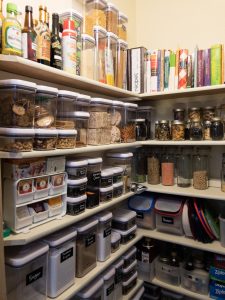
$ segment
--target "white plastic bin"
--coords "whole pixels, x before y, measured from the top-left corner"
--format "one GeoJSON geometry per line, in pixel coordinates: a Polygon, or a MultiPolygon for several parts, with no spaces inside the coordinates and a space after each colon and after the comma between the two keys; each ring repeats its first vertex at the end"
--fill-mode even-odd
{"type": "Polygon", "coordinates": [[[49,297],[54,298],[59,295],[69,287],[74,284],[75,280],[75,256],[76,258],[75,247],[76,243],[75,241],[77,233],[73,228],[67,228],[57,232],[45,238],[44,241],[49,245],[48,268],[48,276],[47,293],[49,297]]]}
{"type": "Polygon", "coordinates": [[[67,177],[66,173],[58,173],[60,174],[52,175],[50,178],[50,186],[49,195],[54,195],[66,193],[67,187],[67,177]]]}
{"type": "Polygon", "coordinates": [[[49,176],[44,176],[40,177],[34,178],[34,199],[38,199],[43,198],[48,196],[49,190],[50,189],[49,182],[49,176]]]}
{"type": "Polygon", "coordinates": [[[129,210],[119,208],[121,209],[118,209],[113,212],[112,227],[119,230],[126,231],[133,227],[136,223],[136,212],[129,210]]]}
{"type": "Polygon", "coordinates": [[[97,260],[101,262],[102,262],[106,260],[110,257],[111,253],[111,227],[112,213],[110,212],[103,212],[99,214],[96,217],[98,221],[97,234],[97,260]]]}
{"type": "Polygon", "coordinates": [[[114,229],[113,230],[117,232],[121,235],[121,244],[125,244],[127,243],[134,238],[136,233],[137,225],[135,225],[129,229],[125,231],[114,229]]]}
{"type": "Polygon", "coordinates": [[[136,259],[137,248],[135,247],[131,247],[131,249],[125,253],[122,257],[124,260],[124,268],[126,268],[133,263],[136,259]]]}
{"type": "Polygon", "coordinates": [[[113,263],[113,267],[115,268],[115,275],[114,282],[115,286],[114,287],[114,299],[117,300],[122,300],[123,296],[122,291],[122,273],[124,261],[125,260],[121,259],[116,262],[113,263]]]}
{"type": "Polygon", "coordinates": [[[79,292],[76,294],[78,295],[71,299],[74,300],[103,300],[103,290],[104,280],[101,278],[99,278],[92,282],[79,292]]]}
{"type": "Polygon", "coordinates": [[[199,269],[195,269],[191,271],[183,269],[182,267],[181,272],[181,286],[191,291],[201,294],[206,295],[208,294],[209,278],[209,274],[207,271],[199,269]]]}
{"type": "Polygon", "coordinates": [[[139,227],[150,229],[155,229],[155,213],[154,208],[155,202],[153,197],[151,193],[145,192],[147,193],[142,193],[141,195],[137,195],[130,197],[128,204],[129,208],[137,213],[136,222],[139,227]]]}
{"type": "MultiPolygon", "coordinates": [[[[27,205],[24,206],[16,208],[15,225],[15,226],[14,230],[18,230],[23,228],[28,227],[32,225],[32,217],[29,212],[27,205]]],[[[6,224],[9,226],[10,228],[10,224],[6,224]]],[[[12,230],[12,227],[11,228],[12,230]]]]}
{"type": "Polygon", "coordinates": [[[114,290],[115,286],[114,282],[115,272],[115,268],[111,267],[113,268],[111,268],[107,270],[103,273],[104,285],[103,290],[104,288],[104,293],[103,300],[114,300],[114,290]]]}
{"type": "Polygon", "coordinates": [[[23,246],[5,247],[6,278],[7,294],[7,299],[10,300],[22,299],[31,300],[46,300],[47,280],[46,276],[47,268],[47,254],[50,247],[44,243],[36,242],[23,246]]]}
{"type": "Polygon", "coordinates": [[[118,233],[112,230],[111,235],[111,252],[113,253],[117,251],[120,247],[120,245],[121,235],[118,233]]]}
{"type": "Polygon", "coordinates": [[[164,232],[166,232],[179,235],[183,235],[182,218],[182,214],[184,203],[182,200],[174,198],[175,199],[169,198],[158,198],[156,201],[155,205],[156,221],[156,226],[157,230],[164,232]]]}
{"type": "Polygon", "coordinates": [[[44,202],[36,202],[28,205],[29,212],[33,219],[33,223],[37,223],[43,221],[47,219],[49,214],[48,208],[44,205],[44,202]]]}
{"type": "Polygon", "coordinates": [[[136,271],[131,278],[125,282],[122,283],[123,289],[123,295],[127,295],[135,286],[137,282],[137,275],[138,275],[136,271]]]}
{"type": "Polygon", "coordinates": [[[68,175],[68,179],[76,180],[84,178],[87,176],[87,171],[88,161],[84,159],[80,159],[74,160],[76,159],[71,159],[66,161],[66,171],[68,175]]]}
{"type": "Polygon", "coordinates": [[[178,267],[173,266],[160,262],[159,257],[155,262],[155,266],[156,278],[161,281],[165,282],[169,284],[177,286],[180,285],[180,268],[178,267]]]}
{"type": "Polygon", "coordinates": [[[87,196],[85,195],[75,198],[73,198],[67,197],[67,214],[70,215],[77,215],[85,211],[87,196]]]}

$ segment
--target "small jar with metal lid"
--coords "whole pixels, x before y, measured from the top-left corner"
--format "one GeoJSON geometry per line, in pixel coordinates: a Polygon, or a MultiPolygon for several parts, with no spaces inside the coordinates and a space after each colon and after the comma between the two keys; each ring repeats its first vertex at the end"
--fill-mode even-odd
{"type": "Polygon", "coordinates": [[[212,121],[212,120],[215,116],[215,107],[207,106],[208,107],[204,107],[203,109],[202,118],[203,116],[203,121],[212,121]]]}
{"type": "Polygon", "coordinates": [[[185,140],[190,140],[190,122],[191,124],[190,120],[187,120],[185,123],[185,140]]]}
{"type": "Polygon", "coordinates": [[[167,120],[163,120],[159,122],[159,123],[158,140],[165,141],[171,140],[170,139],[170,130],[169,121],[167,120]]]}
{"type": "Polygon", "coordinates": [[[195,119],[191,122],[190,127],[190,140],[199,141],[197,140],[202,140],[203,138],[203,127],[201,121],[197,119],[195,119]]]}
{"type": "Polygon", "coordinates": [[[156,122],[155,120],[155,139],[158,140],[159,138],[159,123],[161,123],[157,120],[156,122]]]}
{"type": "Polygon", "coordinates": [[[215,117],[217,118],[213,118],[212,121],[211,130],[211,134],[212,140],[223,140],[224,138],[224,127],[223,123],[219,117],[215,117]]]}
{"type": "Polygon", "coordinates": [[[145,119],[137,119],[135,120],[136,134],[136,140],[139,141],[143,141],[147,139],[147,126],[145,122],[145,119]]]}
{"type": "Polygon", "coordinates": [[[185,117],[185,109],[181,108],[177,108],[173,110],[174,116],[174,120],[183,121],[184,121],[185,117]]]}
{"type": "Polygon", "coordinates": [[[171,126],[171,130],[172,140],[175,141],[181,141],[185,139],[185,123],[183,121],[175,120],[173,122],[172,120],[171,126]]]}
{"type": "Polygon", "coordinates": [[[203,124],[204,128],[203,139],[205,140],[209,140],[213,139],[211,137],[211,125],[212,125],[211,121],[207,120],[206,122],[205,120],[203,124]]]}
{"type": "Polygon", "coordinates": [[[190,119],[190,121],[196,120],[200,121],[201,119],[201,109],[196,107],[191,107],[193,108],[189,108],[188,113],[188,119],[190,119]]]}

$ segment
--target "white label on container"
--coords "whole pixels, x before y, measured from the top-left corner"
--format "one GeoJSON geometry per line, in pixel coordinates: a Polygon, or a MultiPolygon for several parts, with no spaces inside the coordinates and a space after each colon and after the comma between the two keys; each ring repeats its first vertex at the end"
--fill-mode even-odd
{"type": "Polygon", "coordinates": [[[131,65],[132,75],[132,92],[140,93],[141,91],[141,70],[140,53],[140,49],[133,49],[132,52],[132,57],[131,61],[132,67],[131,65]]]}
{"type": "Polygon", "coordinates": [[[95,241],[95,234],[92,234],[88,236],[85,240],[85,246],[88,247],[94,243],[95,241]]]}
{"type": "Polygon", "coordinates": [[[162,217],[162,223],[171,224],[171,225],[174,224],[174,219],[171,217],[162,217]]]}
{"type": "Polygon", "coordinates": [[[140,219],[144,219],[144,214],[141,212],[137,212],[137,213],[136,217],[140,219]]]}
{"type": "Polygon", "coordinates": [[[106,290],[106,296],[108,296],[113,292],[114,288],[114,282],[113,284],[109,286],[106,290]]]}
{"type": "Polygon", "coordinates": [[[43,276],[43,267],[41,267],[37,269],[30,273],[26,275],[26,286],[30,284],[31,284],[39,279],[43,276]]]}
{"type": "Polygon", "coordinates": [[[71,257],[73,256],[73,247],[69,249],[68,249],[65,251],[61,253],[61,257],[60,261],[61,263],[65,261],[71,257]]]}
{"type": "Polygon", "coordinates": [[[142,262],[147,263],[149,263],[149,253],[145,252],[142,252],[142,262]]]}
{"type": "Polygon", "coordinates": [[[111,227],[109,227],[105,229],[104,232],[103,237],[105,238],[110,235],[111,235],[111,227]]]}

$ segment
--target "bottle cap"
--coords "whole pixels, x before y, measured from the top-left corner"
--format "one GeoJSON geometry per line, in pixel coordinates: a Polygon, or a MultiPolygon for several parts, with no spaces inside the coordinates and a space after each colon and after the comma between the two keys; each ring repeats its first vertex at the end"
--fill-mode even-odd
{"type": "Polygon", "coordinates": [[[25,6],[25,12],[33,12],[32,6],[27,6],[29,5],[25,6]]]}
{"type": "Polygon", "coordinates": [[[52,14],[52,19],[56,19],[59,20],[59,14],[55,13],[52,14]]]}
{"type": "Polygon", "coordinates": [[[7,12],[12,12],[17,13],[17,5],[13,3],[7,3],[7,12]]]}
{"type": "Polygon", "coordinates": [[[63,29],[66,30],[74,30],[75,32],[75,24],[73,20],[66,19],[65,21],[64,19],[63,25],[63,29]]]}
{"type": "Polygon", "coordinates": [[[45,9],[44,6],[40,5],[39,8],[39,10],[44,10],[45,9]]]}

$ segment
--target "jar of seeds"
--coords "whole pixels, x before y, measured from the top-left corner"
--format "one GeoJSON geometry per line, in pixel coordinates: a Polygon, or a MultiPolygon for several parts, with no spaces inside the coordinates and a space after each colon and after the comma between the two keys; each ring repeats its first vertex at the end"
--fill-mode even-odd
{"type": "Polygon", "coordinates": [[[172,120],[171,127],[171,132],[172,140],[175,141],[181,141],[185,139],[185,125],[183,121],[175,120],[173,122],[172,120]]]}
{"type": "Polygon", "coordinates": [[[215,107],[208,106],[204,108],[203,107],[203,111],[202,118],[203,116],[203,121],[212,121],[212,120],[215,116],[215,107]]]}
{"type": "Polygon", "coordinates": [[[160,121],[159,125],[158,138],[161,141],[166,141],[170,140],[170,130],[169,121],[167,120],[164,120],[160,121]]]}
{"type": "Polygon", "coordinates": [[[212,121],[211,130],[211,134],[212,140],[223,140],[224,138],[224,125],[220,118],[216,117],[217,118],[213,118],[212,121]]]}
{"type": "Polygon", "coordinates": [[[188,113],[188,119],[192,120],[190,121],[196,120],[200,121],[201,119],[201,109],[196,107],[191,107],[193,108],[189,108],[188,113]]]}
{"type": "Polygon", "coordinates": [[[195,119],[191,122],[190,127],[190,140],[197,141],[202,140],[203,138],[203,127],[201,121],[197,119],[195,119]]]}
{"type": "Polygon", "coordinates": [[[195,189],[204,190],[208,188],[209,176],[209,168],[208,170],[209,160],[208,154],[203,148],[202,150],[198,149],[197,148],[197,152],[193,157],[193,186],[195,189]]]}
{"type": "Polygon", "coordinates": [[[203,139],[205,140],[209,140],[213,139],[211,137],[211,131],[210,133],[211,129],[211,123],[212,125],[211,121],[207,120],[209,121],[204,121],[203,127],[204,125],[203,139]]]}

